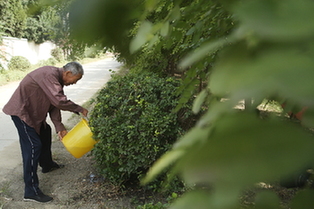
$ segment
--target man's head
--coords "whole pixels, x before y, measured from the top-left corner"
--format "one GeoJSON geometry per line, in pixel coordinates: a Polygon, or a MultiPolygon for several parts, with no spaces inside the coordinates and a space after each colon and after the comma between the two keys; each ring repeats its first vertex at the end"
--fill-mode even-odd
{"type": "Polygon", "coordinates": [[[71,63],[67,63],[64,67],[63,65],[63,79],[62,77],[65,86],[71,85],[76,83],[77,81],[81,79],[84,73],[84,72],[83,68],[81,64],[77,62],[69,62],[71,63]]]}

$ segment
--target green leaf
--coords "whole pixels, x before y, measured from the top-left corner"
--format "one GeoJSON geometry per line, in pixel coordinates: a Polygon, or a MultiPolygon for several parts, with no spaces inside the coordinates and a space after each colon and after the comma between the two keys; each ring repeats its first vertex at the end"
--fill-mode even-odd
{"type": "Polygon", "coordinates": [[[313,197],[314,195],[314,191],[312,190],[305,190],[297,193],[296,195],[293,199],[291,203],[291,209],[301,209],[299,208],[306,209],[312,209],[314,205],[314,201],[313,197]]]}
{"type": "Polygon", "coordinates": [[[175,6],[170,13],[169,21],[172,21],[179,20],[181,15],[180,8],[179,6],[175,6]]]}
{"type": "Polygon", "coordinates": [[[179,66],[179,67],[184,68],[186,68],[199,61],[210,54],[214,52],[225,45],[228,44],[233,41],[233,38],[231,36],[229,39],[225,38],[221,38],[221,39],[215,41],[211,41],[207,43],[203,44],[197,49],[188,55],[180,61],[179,66]]]}
{"type": "Polygon", "coordinates": [[[295,125],[277,120],[261,120],[253,115],[242,112],[221,116],[217,121],[212,132],[205,142],[199,144],[188,150],[178,162],[177,167],[182,174],[187,183],[209,183],[221,188],[231,184],[235,187],[242,188],[260,181],[274,181],[279,177],[303,168],[314,160],[314,154],[312,150],[314,143],[312,136],[305,132],[302,128],[295,125]]]}
{"type": "Polygon", "coordinates": [[[158,35],[156,35],[149,41],[148,48],[149,48],[153,47],[158,41],[159,39],[158,35]]]}
{"type": "Polygon", "coordinates": [[[207,111],[201,118],[196,125],[197,127],[204,128],[206,127],[207,129],[215,124],[218,119],[223,115],[233,113],[234,109],[233,111],[234,104],[233,106],[232,103],[228,101],[222,101],[224,102],[218,101],[213,100],[211,101],[210,102],[210,106],[209,106],[207,111]]]}
{"type": "Polygon", "coordinates": [[[247,31],[263,39],[275,41],[279,42],[293,40],[300,40],[313,37],[314,31],[314,18],[313,14],[314,6],[314,2],[310,0],[301,0],[297,1],[293,0],[280,1],[274,0],[260,0],[256,1],[249,1],[239,4],[235,11],[235,16],[239,19],[242,24],[240,25],[247,31]]]}
{"type": "Polygon", "coordinates": [[[139,50],[146,42],[151,39],[153,35],[151,33],[152,27],[153,27],[151,22],[147,21],[143,21],[141,25],[137,33],[137,34],[133,40],[131,41],[130,46],[130,52],[133,53],[139,50]]]}
{"type": "Polygon", "coordinates": [[[199,112],[208,94],[207,89],[205,89],[201,91],[199,95],[198,95],[194,101],[192,109],[192,110],[196,115],[199,112]]]}
{"type": "Polygon", "coordinates": [[[277,194],[272,191],[262,191],[258,193],[255,198],[255,209],[266,209],[264,208],[271,209],[276,209],[280,208],[280,202],[278,197],[277,194]]]}
{"type": "Polygon", "coordinates": [[[191,27],[186,34],[188,36],[193,34],[196,28],[195,27],[191,27]]]}
{"type": "Polygon", "coordinates": [[[168,35],[169,29],[169,22],[165,22],[162,26],[160,32],[161,36],[167,37],[166,36],[168,35]]]}
{"type": "Polygon", "coordinates": [[[149,11],[153,11],[154,10],[156,5],[157,5],[158,1],[159,0],[146,0],[145,3],[145,8],[149,11]]]}
{"type": "Polygon", "coordinates": [[[142,181],[142,184],[146,184],[150,182],[166,168],[171,164],[174,162],[183,155],[185,151],[183,150],[175,149],[177,150],[173,150],[166,153],[154,163],[155,164],[151,167],[146,176],[142,181]]]}
{"type": "Polygon", "coordinates": [[[170,207],[170,209],[193,209],[191,208],[200,209],[217,209],[238,208],[234,206],[238,203],[238,199],[237,192],[233,191],[232,192],[232,187],[230,190],[223,193],[218,192],[214,193],[204,190],[197,190],[189,192],[176,201],[170,207]],[[231,193],[234,195],[229,195],[231,193]]]}
{"type": "Polygon", "coordinates": [[[211,201],[210,194],[210,193],[203,191],[194,191],[186,194],[175,202],[174,204],[170,206],[170,209],[189,209],[193,208],[202,209],[208,209],[210,205],[210,199],[211,201]]]}
{"type": "Polygon", "coordinates": [[[175,143],[173,147],[175,150],[178,149],[188,148],[198,143],[203,141],[204,142],[208,136],[210,131],[211,131],[210,128],[206,127],[207,128],[201,127],[193,127],[190,131],[185,134],[182,138],[175,143]]]}
{"type": "Polygon", "coordinates": [[[306,106],[311,106],[314,93],[314,90],[312,86],[314,74],[313,67],[314,69],[313,48],[309,45],[309,51],[299,50],[295,45],[283,47],[275,45],[271,47],[267,47],[254,53],[249,51],[245,43],[241,42],[228,47],[222,52],[220,58],[216,65],[210,78],[210,85],[211,92],[217,95],[222,96],[228,95],[235,103],[245,98],[253,98],[260,101],[268,96],[279,95],[283,98],[293,98],[293,101],[306,106]]]}

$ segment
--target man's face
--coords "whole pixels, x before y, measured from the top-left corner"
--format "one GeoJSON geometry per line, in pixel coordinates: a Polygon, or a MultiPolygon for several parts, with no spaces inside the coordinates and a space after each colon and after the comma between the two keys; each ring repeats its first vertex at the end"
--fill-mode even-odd
{"type": "Polygon", "coordinates": [[[67,71],[63,73],[63,81],[65,86],[70,86],[68,85],[76,84],[78,80],[80,80],[82,78],[82,74],[73,75],[71,71],[67,71]]]}

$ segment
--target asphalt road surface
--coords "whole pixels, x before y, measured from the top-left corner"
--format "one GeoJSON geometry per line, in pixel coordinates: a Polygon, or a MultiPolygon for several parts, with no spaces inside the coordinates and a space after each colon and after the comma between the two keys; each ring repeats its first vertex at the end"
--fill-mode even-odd
{"type": "MultiPolygon", "coordinates": [[[[110,57],[99,61],[83,65],[84,71],[84,76],[77,84],[69,86],[64,87],[64,91],[68,98],[69,99],[80,105],[84,104],[87,101],[100,89],[104,86],[107,81],[111,78],[111,71],[109,70],[117,71],[121,65],[121,64],[114,59],[110,57]]],[[[17,131],[12,121],[10,116],[4,114],[2,111],[3,106],[6,104],[17,87],[20,82],[14,82],[4,86],[0,86],[0,110],[1,108],[0,116],[0,156],[5,154],[1,153],[8,150],[9,148],[15,144],[18,144],[18,136],[17,131]]],[[[73,113],[62,111],[62,115],[63,121],[67,120],[71,115],[73,113]]],[[[0,161],[8,160],[0,157],[0,161]]],[[[52,126],[52,127],[54,131],[54,127],[52,126]]]]}

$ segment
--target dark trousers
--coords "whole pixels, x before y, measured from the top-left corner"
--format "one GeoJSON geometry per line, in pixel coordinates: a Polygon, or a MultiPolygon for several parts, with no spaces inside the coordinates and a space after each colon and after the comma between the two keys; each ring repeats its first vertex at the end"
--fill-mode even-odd
{"type": "Polygon", "coordinates": [[[38,164],[43,168],[50,168],[54,163],[52,159],[51,150],[51,140],[52,142],[51,133],[51,127],[46,123],[42,125],[40,130],[40,134],[37,133],[34,128],[29,126],[17,116],[11,116],[14,123],[18,131],[21,149],[23,161],[23,174],[24,178],[25,188],[24,196],[28,197],[37,195],[41,192],[39,188],[39,183],[37,173],[38,164]]]}

